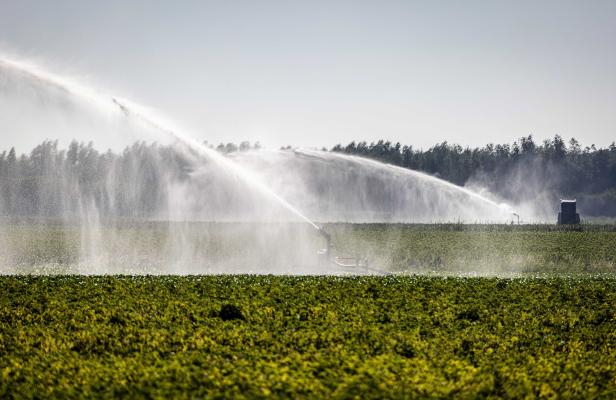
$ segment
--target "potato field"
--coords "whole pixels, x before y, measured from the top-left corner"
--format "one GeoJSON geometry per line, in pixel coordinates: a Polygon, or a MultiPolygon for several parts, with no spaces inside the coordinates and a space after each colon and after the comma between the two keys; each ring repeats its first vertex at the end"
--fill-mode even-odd
{"type": "Polygon", "coordinates": [[[267,397],[316,398],[613,398],[616,394],[616,283],[611,277],[498,279],[494,278],[385,277],[169,276],[50,277],[6,276],[0,279],[0,398],[263,398],[267,397]]]}

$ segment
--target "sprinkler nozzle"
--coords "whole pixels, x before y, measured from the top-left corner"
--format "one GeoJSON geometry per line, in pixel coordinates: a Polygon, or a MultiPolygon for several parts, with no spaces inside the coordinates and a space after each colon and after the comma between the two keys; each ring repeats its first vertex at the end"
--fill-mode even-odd
{"type": "Polygon", "coordinates": [[[326,246],[324,250],[324,254],[325,254],[327,258],[329,258],[332,245],[331,242],[331,234],[325,231],[323,227],[319,227],[319,233],[324,237],[326,242],[326,246]]]}

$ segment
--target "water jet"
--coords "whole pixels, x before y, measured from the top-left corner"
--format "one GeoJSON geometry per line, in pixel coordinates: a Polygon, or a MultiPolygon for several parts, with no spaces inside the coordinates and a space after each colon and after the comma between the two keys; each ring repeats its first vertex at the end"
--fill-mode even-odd
{"type": "MultiPolygon", "coordinates": [[[[171,141],[174,149],[183,153],[191,160],[189,178],[183,186],[165,175],[164,159],[154,155],[152,163],[163,171],[160,186],[166,209],[154,218],[178,221],[227,221],[243,222],[255,216],[261,222],[301,221],[311,228],[311,235],[325,239],[326,245],[321,255],[332,268],[383,272],[370,267],[364,256],[353,258],[334,255],[331,235],[314,222],[431,222],[459,220],[475,222],[501,220],[509,209],[486,196],[426,174],[355,156],[305,149],[290,151],[250,151],[224,155],[196,141],[193,135],[144,107],[116,96],[111,96],[29,65],[0,59],[0,73],[18,90],[22,84],[39,97],[45,98],[47,106],[59,103],[61,112],[70,113],[72,107],[63,107],[65,103],[85,103],[89,112],[99,116],[99,122],[106,118],[152,137],[162,135],[171,141]],[[216,214],[222,207],[233,208],[230,203],[237,202],[236,208],[251,207],[257,197],[260,205],[237,214],[216,214]],[[226,195],[209,189],[215,183],[224,182],[237,189],[226,195]],[[261,204],[281,210],[284,216],[262,216],[261,204]],[[242,201],[248,191],[254,196],[242,201]]],[[[102,199],[95,199],[95,194],[81,196],[79,181],[61,182],[77,199],[62,200],[67,212],[62,218],[76,214],[81,224],[80,250],[87,264],[109,263],[115,253],[102,248],[104,224],[107,216],[102,210],[103,206],[111,208],[110,217],[118,217],[116,196],[136,196],[138,191],[129,184],[110,193],[116,179],[113,175],[105,177],[102,199]]],[[[195,260],[186,255],[200,254],[193,243],[185,249],[184,227],[172,226],[170,247],[173,251],[182,250],[179,255],[185,265],[195,260]]],[[[150,167],[137,165],[142,171],[133,172],[132,184],[139,186],[140,180],[149,177],[150,167]]],[[[90,271],[85,265],[79,272],[90,271]]]]}

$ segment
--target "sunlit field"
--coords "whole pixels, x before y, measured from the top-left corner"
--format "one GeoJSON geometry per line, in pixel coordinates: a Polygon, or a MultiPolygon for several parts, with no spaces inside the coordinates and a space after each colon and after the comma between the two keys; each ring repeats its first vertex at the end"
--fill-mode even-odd
{"type": "MultiPolygon", "coordinates": [[[[44,225],[6,224],[0,240],[24,244],[17,253],[3,260],[5,268],[19,275],[0,277],[0,344],[1,398],[18,393],[24,397],[255,397],[360,397],[365,398],[442,396],[473,397],[549,397],[557,393],[564,397],[610,397],[615,391],[616,325],[616,227],[609,225],[556,226],[332,224],[326,226],[334,238],[334,252],[369,260],[369,270],[363,266],[343,268],[323,261],[315,272],[338,276],[311,276],[235,275],[147,276],[136,266],[117,271],[141,275],[84,276],[64,275],[79,272],[79,230],[52,223],[44,225]]],[[[157,259],[170,256],[164,251],[170,226],[160,223],[132,223],[103,229],[103,235],[117,240],[105,252],[117,252],[118,260],[106,259],[112,265],[140,260],[141,267],[159,265],[158,274],[169,273],[157,259]],[[121,258],[130,251],[119,239],[120,232],[141,258],[121,258]]],[[[195,260],[206,254],[232,268],[231,258],[255,233],[244,224],[192,224],[181,229],[202,247],[195,260]]],[[[267,258],[255,259],[236,259],[235,268],[253,268],[258,274],[267,271],[267,258]]],[[[272,245],[269,260],[288,261],[282,254],[272,245]]],[[[203,264],[192,269],[202,274],[214,266],[203,264]]],[[[283,232],[303,232],[304,226],[294,225],[283,232]]],[[[316,235],[310,245],[316,250],[322,245],[316,235]]],[[[305,253],[315,263],[318,255],[305,253]]]]}
{"type": "Polygon", "coordinates": [[[393,397],[532,398],[612,398],[616,387],[614,363],[616,356],[616,280],[610,278],[525,278],[513,279],[414,277],[289,277],[243,276],[135,277],[0,277],[0,350],[0,397],[179,398],[209,397],[222,398],[299,397],[322,398],[389,398],[393,397]]]}
{"type": "Polygon", "coordinates": [[[0,230],[0,257],[5,273],[20,274],[190,274],[223,273],[338,275],[381,274],[468,276],[495,276],[499,277],[579,275],[588,276],[616,274],[616,225],[579,225],[575,226],[533,225],[399,224],[325,224],[324,228],[332,234],[332,255],[357,260],[361,266],[342,268],[317,254],[326,244],[310,226],[302,224],[201,223],[175,223],[123,221],[101,225],[96,231],[83,230],[81,226],[54,222],[13,222],[6,220],[0,230]],[[98,239],[97,246],[90,249],[94,237],[98,239]]]}

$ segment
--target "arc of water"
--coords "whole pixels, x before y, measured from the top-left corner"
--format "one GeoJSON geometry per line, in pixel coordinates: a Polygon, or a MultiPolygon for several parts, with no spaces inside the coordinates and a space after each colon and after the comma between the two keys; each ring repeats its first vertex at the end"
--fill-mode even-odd
{"type": "Polygon", "coordinates": [[[147,115],[147,110],[143,110],[141,106],[132,104],[125,100],[120,100],[115,97],[111,99],[125,114],[135,119],[140,120],[156,129],[171,135],[190,147],[200,152],[200,154],[213,160],[229,170],[245,182],[275,201],[288,210],[318,230],[321,228],[283,198],[272,190],[256,175],[216,151],[211,149],[179,130],[174,130],[167,126],[169,124],[162,121],[158,121],[156,117],[147,115]]]}
{"type": "Polygon", "coordinates": [[[95,105],[99,110],[107,112],[114,110],[121,112],[124,116],[141,122],[159,131],[170,135],[196,151],[201,155],[214,161],[231,172],[249,186],[276,202],[285,209],[309,224],[316,229],[321,229],[317,225],[287,201],[272,190],[256,175],[215,151],[200,143],[183,130],[174,128],[171,123],[163,120],[144,107],[126,100],[111,96],[106,96],[97,90],[72,81],[70,79],[53,74],[34,65],[0,56],[0,68],[10,69],[46,85],[53,87],[95,105]]]}
{"type": "MultiPolygon", "coordinates": [[[[170,121],[165,120],[161,116],[142,106],[118,97],[108,96],[95,89],[51,73],[34,65],[0,56],[0,69],[9,69],[38,82],[55,88],[92,104],[97,109],[103,112],[120,112],[127,118],[141,122],[156,130],[171,136],[193,149],[203,156],[214,161],[235,175],[246,184],[272,200],[316,229],[320,228],[295,207],[265,184],[261,178],[249,170],[214,150],[200,143],[184,130],[178,128],[170,121]]],[[[508,208],[468,189],[423,173],[361,157],[334,153],[326,153],[309,150],[296,150],[297,153],[309,156],[339,158],[380,168],[386,168],[395,173],[416,176],[447,188],[457,191],[502,211],[508,208]]]]}
{"type": "Polygon", "coordinates": [[[500,211],[505,210],[509,211],[509,206],[503,204],[499,204],[494,201],[466,188],[456,185],[452,183],[421,172],[381,162],[367,158],[353,155],[333,153],[306,149],[296,149],[294,153],[308,156],[324,158],[326,156],[332,158],[336,158],[350,161],[383,169],[387,169],[398,174],[414,176],[447,188],[458,191],[470,197],[478,200],[492,207],[498,208],[500,211]]]}

